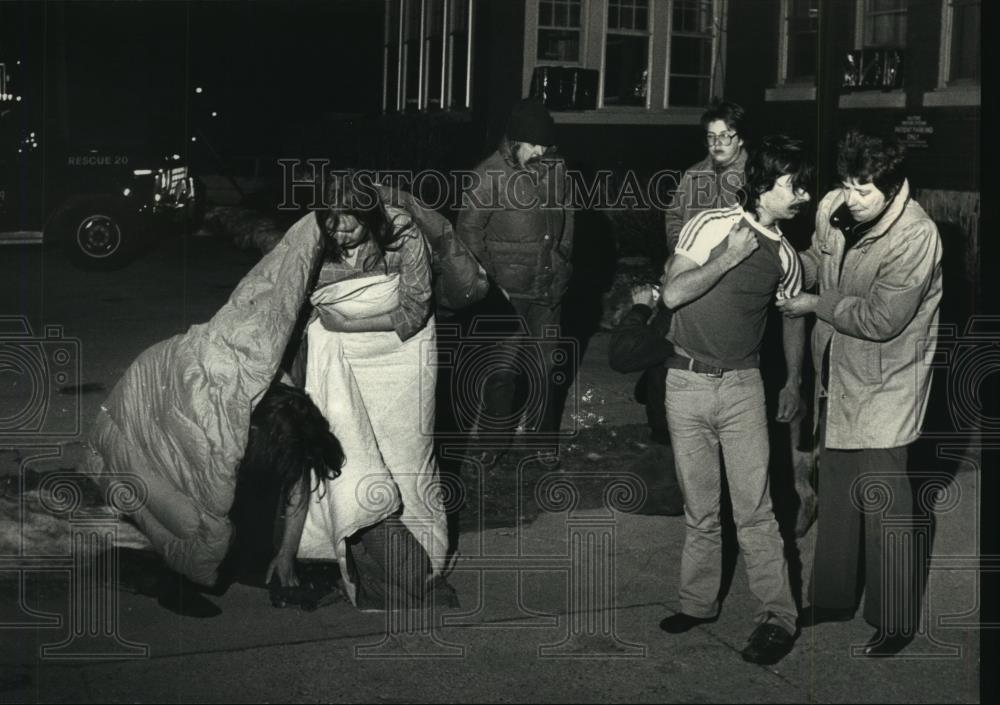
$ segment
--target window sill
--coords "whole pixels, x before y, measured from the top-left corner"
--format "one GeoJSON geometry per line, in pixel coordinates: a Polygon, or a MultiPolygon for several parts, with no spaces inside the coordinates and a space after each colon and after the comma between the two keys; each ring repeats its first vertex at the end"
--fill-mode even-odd
{"type": "Polygon", "coordinates": [[[923,102],[924,107],[974,106],[981,106],[981,87],[977,85],[969,85],[967,86],[951,86],[924,93],[923,102]]]}
{"type": "Polygon", "coordinates": [[[859,109],[872,108],[901,109],[906,107],[906,93],[900,89],[888,92],[876,91],[863,91],[841,95],[839,99],[839,107],[843,109],[859,109]]]}
{"type": "Polygon", "coordinates": [[[603,125],[699,125],[703,108],[676,107],[668,109],[652,110],[637,108],[632,109],[614,108],[580,111],[550,111],[555,122],[559,124],[603,125]]]}
{"type": "Polygon", "coordinates": [[[467,123],[472,121],[472,113],[470,109],[454,109],[452,110],[434,110],[412,111],[388,111],[381,113],[381,117],[398,118],[418,118],[444,122],[467,123]]]}
{"type": "Polygon", "coordinates": [[[770,102],[801,101],[815,101],[817,92],[815,84],[803,83],[785,83],[765,90],[765,101],[770,102]]]}

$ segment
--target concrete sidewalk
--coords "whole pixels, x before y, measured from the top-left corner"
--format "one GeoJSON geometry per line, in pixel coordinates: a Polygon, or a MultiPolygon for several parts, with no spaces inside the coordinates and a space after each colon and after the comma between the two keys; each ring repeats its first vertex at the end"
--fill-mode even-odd
{"type": "MultiPolygon", "coordinates": [[[[683,529],[683,520],[593,511],[548,514],[526,527],[466,534],[461,541],[462,555],[450,577],[462,600],[461,610],[362,613],[342,602],[311,613],[270,608],[265,591],[235,585],[219,602],[223,616],[203,621],[179,618],[159,608],[150,597],[118,594],[119,636],[147,650],[131,661],[38,658],[40,645],[59,642],[67,627],[9,631],[4,640],[0,697],[4,702],[381,701],[568,702],[627,701],[726,702],[978,702],[978,647],[976,631],[942,626],[942,618],[976,607],[975,574],[932,570],[928,634],[910,646],[906,657],[878,662],[850,656],[850,645],[863,643],[872,630],[860,620],[807,630],[790,655],[772,669],[742,663],[738,653],[751,629],[753,607],[740,564],[718,622],[677,637],[659,631],[657,621],[677,608],[674,596],[683,529]]],[[[941,526],[936,554],[958,549],[961,528],[941,526]]],[[[958,476],[964,497],[974,496],[971,472],[958,476]]],[[[64,604],[30,605],[64,614],[64,604]]]]}
{"type": "MultiPolygon", "coordinates": [[[[163,610],[150,597],[100,588],[75,591],[69,583],[39,595],[29,589],[19,604],[9,602],[0,607],[0,621],[5,626],[0,653],[0,702],[234,702],[311,701],[334,702],[614,702],[979,702],[978,581],[975,565],[980,473],[967,463],[939,494],[922,634],[900,658],[878,661],[852,656],[851,647],[865,642],[873,630],[861,620],[820,626],[802,633],[793,651],[774,668],[746,665],[738,655],[753,627],[754,602],[740,561],[718,621],[675,637],[658,630],[659,619],[677,610],[676,591],[684,529],[683,517],[640,516],[628,512],[636,497],[611,476],[605,509],[572,510],[572,466],[543,480],[545,511],[532,523],[497,529],[480,527],[464,532],[450,579],[461,600],[461,609],[364,613],[341,601],[313,612],[271,608],[266,592],[237,584],[216,601],[224,614],[211,620],[183,619],[163,610]]],[[[606,335],[597,335],[587,349],[580,375],[578,406],[566,410],[589,422],[619,425],[642,423],[642,408],[629,400],[633,378],[606,370],[606,335]]],[[[808,573],[816,527],[799,545],[808,573]]]]}

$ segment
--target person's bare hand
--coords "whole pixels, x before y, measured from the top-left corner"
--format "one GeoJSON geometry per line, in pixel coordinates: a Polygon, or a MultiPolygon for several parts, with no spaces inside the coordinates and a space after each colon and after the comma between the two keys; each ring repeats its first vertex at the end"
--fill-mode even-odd
{"type": "Polygon", "coordinates": [[[741,262],[750,256],[759,246],[756,235],[750,227],[741,220],[730,231],[727,240],[727,250],[736,263],[741,262]]]}
{"type": "Polygon", "coordinates": [[[271,582],[272,576],[277,577],[279,582],[282,587],[297,587],[299,583],[294,566],[294,557],[289,554],[280,551],[270,563],[265,574],[265,586],[271,582]]]}
{"type": "Polygon", "coordinates": [[[659,297],[659,291],[657,287],[646,284],[632,286],[631,294],[633,305],[644,305],[654,308],[659,297]]]}
{"type": "Polygon", "coordinates": [[[780,390],[776,420],[781,423],[789,423],[795,419],[800,413],[802,406],[801,396],[797,384],[789,382],[780,390]]]}
{"type": "Polygon", "coordinates": [[[777,308],[786,316],[792,318],[803,316],[815,312],[819,299],[818,295],[807,293],[802,293],[794,297],[780,300],[776,302],[777,308]]]}

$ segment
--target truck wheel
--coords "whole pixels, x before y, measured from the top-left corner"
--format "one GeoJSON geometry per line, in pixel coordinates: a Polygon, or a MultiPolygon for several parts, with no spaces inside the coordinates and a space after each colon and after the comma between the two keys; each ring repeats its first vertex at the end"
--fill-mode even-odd
{"type": "Polygon", "coordinates": [[[71,208],[58,220],[59,239],[68,258],[79,267],[89,269],[111,270],[121,268],[130,262],[135,253],[135,234],[130,224],[113,202],[106,200],[94,200],[71,208]]]}

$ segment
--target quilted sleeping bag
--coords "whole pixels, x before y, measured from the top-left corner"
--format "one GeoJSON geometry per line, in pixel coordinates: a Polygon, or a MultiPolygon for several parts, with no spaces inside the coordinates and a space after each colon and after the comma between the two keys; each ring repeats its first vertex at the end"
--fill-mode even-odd
{"type": "MultiPolygon", "coordinates": [[[[203,585],[214,585],[233,532],[227,516],[234,500],[236,472],[247,442],[251,412],[275,377],[303,304],[307,301],[310,276],[321,252],[321,236],[314,213],[301,218],[239,283],[227,303],[207,322],[146,349],[128,368],[101,407],[88,438],[90,453],[82,470],[105,487],[126,475],[146,498],[132,516],[170,568],[203,585]]],[[[457,308],[477,301],[485,292],[485,280],[477,264],[454,235],[449,221],[404,192],[385,192],[388,201],[398,203],[414,216],[430,245],[438,279],[448,279],[447,297],[440,291],[438,304],[457,308]]]]}
{"type": "Polygon", "coordinates": [[[233,532],[226,516],[233,502],[237,468],[245,448],[253,405],[262,397],[276,373],[306,294],[312,266],[320,251],[320,233],[311,214],[295,224],[280,241],[240,282],[226,304],[207,322],[148,348],[130,365],[100,409],[89,438],[90,453],[84,470],[102,485],[129,474],[147,498],[133,518],[172,569],[203,585],[213,585],[233,532]]]}

